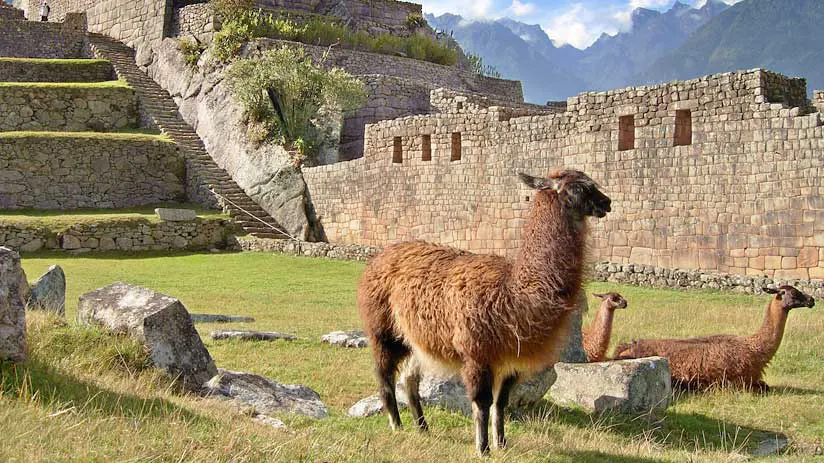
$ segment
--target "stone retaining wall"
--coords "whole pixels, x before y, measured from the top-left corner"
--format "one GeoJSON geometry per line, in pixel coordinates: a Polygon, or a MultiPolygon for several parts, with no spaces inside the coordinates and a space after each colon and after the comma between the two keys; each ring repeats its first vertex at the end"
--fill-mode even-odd
{"type": "Polygon", "coordinates": [[[596,260],[650,265],[665,268],[690,268],[734,274],[765,275],[771,278],[824,279],[824,123],[820,113],[806,114],[807,109],[772,101],[793,101],[798,82],[760,69],[709,76],[688,81],[580,95],[569,99],[566,111],[549,114],[531,114],[525,108],[459,106],[458,101],[437,104],[447,111],[366,125],[365,158],[302,170],[315,208],[330,242],[382,246],[398,240],[426,239],[474,251],[514,256],[521,244],[521,229],[535,193],[520,184],[515,173],[522,171],[538,176],[560,167],[581,169],[598,181],[613,200],[613,212],[604,219],[592,221],[592,250],[596,260]],[[425,144],[432,158],[425,161],[425,144]]]}
{"type": "Polygon", "coordinates": [[[65,85],[42,85],[38,84],[6,85],[0,84],[0,131],[111,131],[120,129],[137,127],[136,100],[133,89],[126,87],[84,87],[73,84],[65,85]]]}
{"type": "Polygon", "coordinates": [[[257,5],[262,8],[277,10],[295,11],[341,17],[348,21],[353,28],[367,31],[373,34],[378,34],[382,33],[402,36],[410,34],[408,19],[411,15],[422,16],[422,8],[420,4],[390,0],[330,0],[257,0],[257,5]]]}
{"type": "Polygon", "coordinates": [[[183,250],[192,251],[227,247],[227,239],[236,228],[231,221],[223,219],[200,219],[190,222],[154,222],[132,219],[103,223],[74,225],[60,231],[54,231],[44,227],[37,227],[20,224],[4,223],[0,216],[0,245],[24,252],[32,252],[42,250],[59,250],[79,253],[93,251],[152,251],[183,250]]]}
{"type": "Polygon", "coordinates": [[[0,20],[21,20],[25,19],[23,10],[14,8],[8,6],[4,3],[0,2],[0,20]]]}
{"type": "Polygon", "coordinates": [[[346,245],[327,243],[320,243],[290,240],[264,239],[248,236],[235,238],[231,244],[235,249],[252,252],[271,252],[311,257],[323,257],[342,260],[348,260],[365,261],[380,252],[380,248],[356,245],[346,245]]]}
{"type": "Polygon", "coordinates": [[[0,56],[16,58],[55,58],[59,59],[72,58],[80,58],[85,56],[84,30],[76,22],[62,23],[49,23],[29,21],[9,21],[0,19],[0,56]]]}
{"type": "Polygon", "coordinates": [[[39,209],[118,208],[184,200],[184,158],[174,143],[155,137],[92,135],[73,133],[44,135],[43,134],[0,134],[0,209],[34,208],[39,209]]]}
{"type": "Polygon", "coordinates": [[[174,9],[172,21],[172,35],[177,37],[194,36],[198,37],[202,35],[214,32],[219,28],[213,11],[209,3],[198,3],[174,9]]]}
{"type": "Polygon", "coordinates": [[[25,60],[9,58],[0,58],[0,82],[98,82],[111,80],[115,78],[113,69],[110,63],[104,60],[86,60],[89,62],[60,62],[44,60],[25,60]]]}

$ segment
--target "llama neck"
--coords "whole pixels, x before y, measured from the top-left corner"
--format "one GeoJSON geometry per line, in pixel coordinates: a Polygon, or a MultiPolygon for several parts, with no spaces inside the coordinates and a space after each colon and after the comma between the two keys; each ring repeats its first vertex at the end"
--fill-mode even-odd
{"type": "Polygon", "coordinates": [[[587,231],[586,221],[577,219],[567,212],[554,191],[543,191],[538,193],[532,210],[522,232],[522,245],[512,269],[509,287],[529,300],[538,301],[544,304],[549,300],[571,306],[576,304],[583,276],[583,261],[587,231]]]}
{"type": "Polygon", "coordinates": [[[759,331],[752,337],[754,342],[755,348],[764,356],[767,361],[777,352],[783,337],[788,313],[783,308],[780,301],[773,299],[767,308],[765,319],[759,331]]]}
{"type": "Polygon", "coordinates": [[[601,359],[605,358],[610,340],[614,314],[614,310],[611,310],[608,306],[608,301],[603,301],[597,313],[588,330],[588,336],[593,340],[594,353],[594,358],[601,359]]]}

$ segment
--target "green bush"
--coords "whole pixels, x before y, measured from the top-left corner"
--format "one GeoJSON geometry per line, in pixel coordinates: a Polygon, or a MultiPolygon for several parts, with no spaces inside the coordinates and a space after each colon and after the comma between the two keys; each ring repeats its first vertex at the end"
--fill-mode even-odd
{"type": "Polygon", "coordinates": [[[407,16],[406,23],[408,28],[413,30],[420,28],[425,27],[427,24],[426,20],[419,14],[415,13],[411,13],[407,16]]]}
{"type": "Polygon", "coordinates": [[[480,56],[469,53],[467,53],[466,57],[471,70],[478,75],[492,77],[497,78],[501,78],[501,74],[494,66],[485,64],[480,56]]]}
{"type": "Polygon", "coordinates": [[[203,47],[199,44],[193,41],[186,39],[184,39],[179,41],[179,49],[184,55],[187,65],[192,68],[197,67],[199,61],[203,51],[204,51],[203,47]]]}
{"type": "Polygon", "coordinates": [[[320,65],[313,63],[303,50],[290,47],[282,47],[278,49],[266,51],[261,58],[237,60],[227,71],[228,82],[244,106],[251,136],[260,141],[273,137],[279,142],[298,152],[297,165],[312,152],[318,140],[316,121],[321,107],[338,111],[351,111],[361,106],[365,102],[366,92],[362,82],[341,69],[335,68],[327,71],[320,65]]]}
{"type": "Polygon", "coordinates": [[[255,4],[255,0],[209,0],[216,14],[224,21],[232,20],[253,10],[255,4]]]}

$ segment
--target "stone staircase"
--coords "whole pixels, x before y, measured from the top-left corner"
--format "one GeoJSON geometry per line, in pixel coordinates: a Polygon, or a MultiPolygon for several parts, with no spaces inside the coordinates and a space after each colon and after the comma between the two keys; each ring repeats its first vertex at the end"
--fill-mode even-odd
{"type": "Polygon", "coordinates": [[[135,91],[142,107],[146,110],[157,127],[176,142],[185,156],[189,176],[195,180],[198,197],[215,198],[215,202],[233,217],[237,224],[251,235],[261,238],[283,239],[288,237],[277,222],[238,186],[224,169],[220,168],[206,150],[202,141],[193,128],[182,118],[172,97],[137,66],[135,60],[135,52],[132,48],[105,36],[97,34],[89,34],[90,46],[95,57],[110,60],[118,77],[126,81],[135,91]]]}

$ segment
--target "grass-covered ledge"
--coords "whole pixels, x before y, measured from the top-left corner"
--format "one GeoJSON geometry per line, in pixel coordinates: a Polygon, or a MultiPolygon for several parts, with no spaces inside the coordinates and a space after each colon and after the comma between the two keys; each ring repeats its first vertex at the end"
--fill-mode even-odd
{"type": "Polygon", "coordinates": [[[115,132],[89,132],[25,131],[0,132],[0,142],[7,140],[40,139],[75,139],[98,140],[129,141],[156,142],[173,144],[175,142],[167,135],[151,129],[135,129],[115,132]]]}

